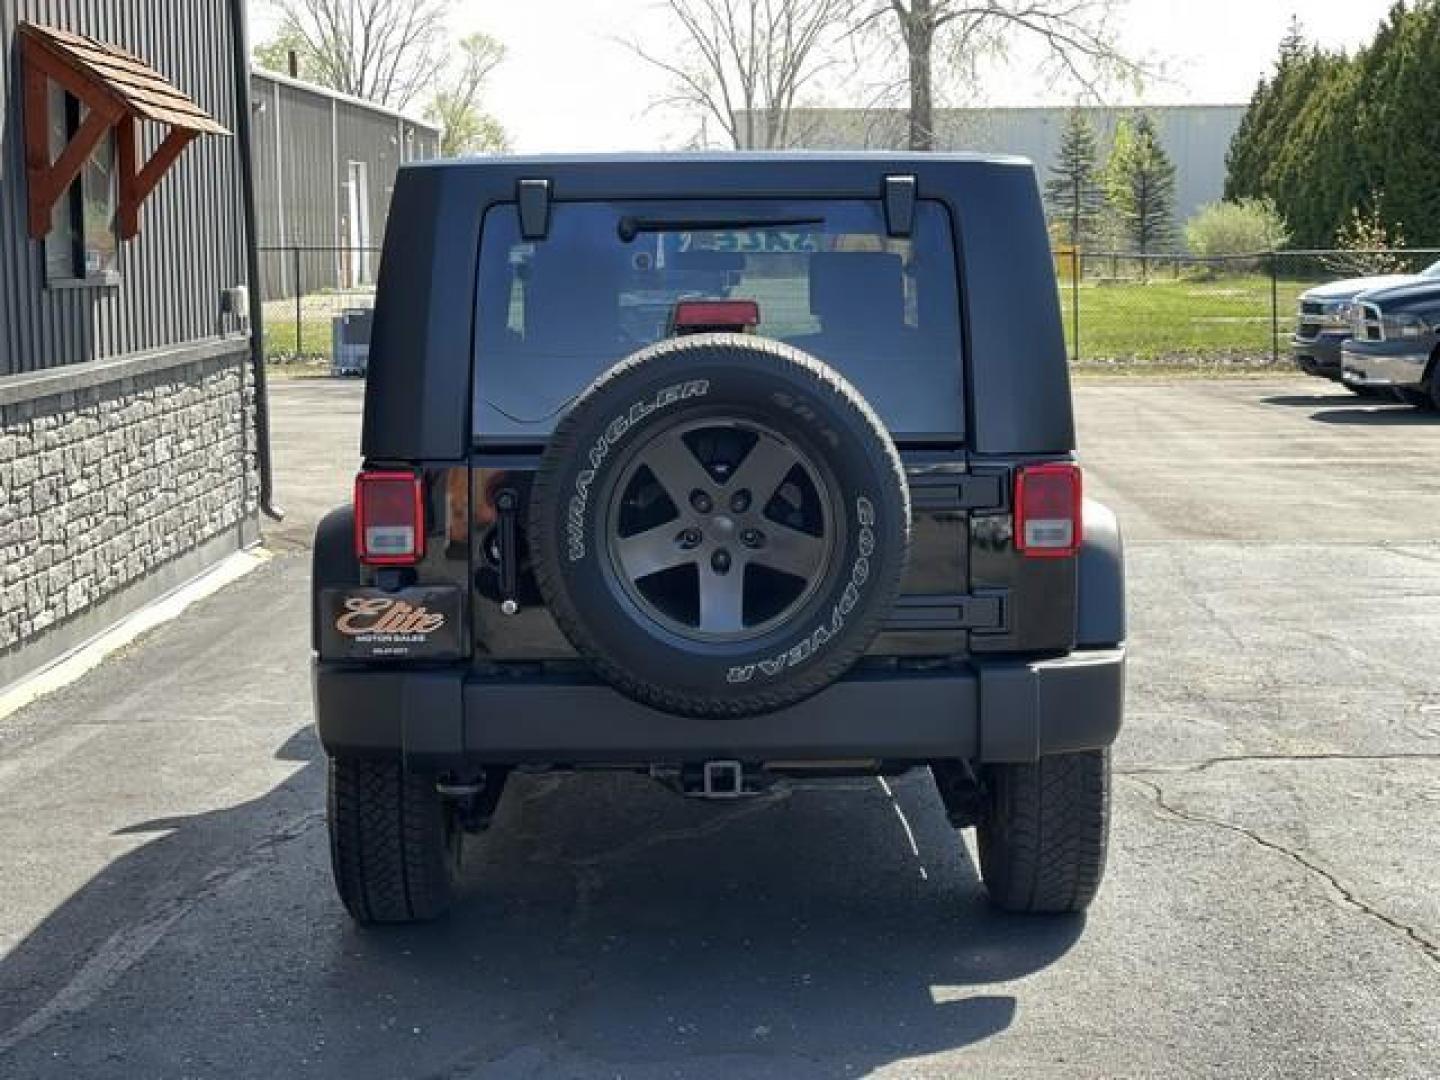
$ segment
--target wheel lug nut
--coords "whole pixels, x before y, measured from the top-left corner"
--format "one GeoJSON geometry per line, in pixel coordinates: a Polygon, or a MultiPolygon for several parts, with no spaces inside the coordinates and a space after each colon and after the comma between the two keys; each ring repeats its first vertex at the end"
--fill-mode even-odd
{"type": "Polygon", "coordinates": [[[752,528],[746,529],[741,533],[741,540],[744,545],[751,548],[756,548],[762,545],[764,540],[763,534],[758,530],[752,528]]]}
{"type": "Polygon", "coordinates": [[[742,489],[734,494],[730,502],[730,506],[733,513],[743,513],[748,510],[751,504],[751,495],[749,491],[742,489]]]}
{"type": "Polygon", "coordinates": [[[713,553],[711,560],[712,569],[718,574],[724,574],[728,572],[731,567],[731,555],[724,549],[719,549],[713,553]]]}
{"type": "Polygon", "coordinates": [[[699,546],[702,541],[702,536],[698,529],[689,528],[682,531],[678,539],[682,547],[692,549],[699,546]]]}
{"type": "Polygon", "coordinates": [[[692,506],[696,512],[704,514],[710,513],[713,508],[713,502],[709,495],[700,490],[696,490],[691,493],[690,500],[692,506]]]}

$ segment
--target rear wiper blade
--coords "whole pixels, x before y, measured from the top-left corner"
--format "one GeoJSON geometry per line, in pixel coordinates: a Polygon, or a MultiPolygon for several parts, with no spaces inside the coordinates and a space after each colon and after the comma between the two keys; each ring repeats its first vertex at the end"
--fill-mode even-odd
{"type": "Polygon", "coordinates": [[[619,219],[617,230],[620,239],[626,243],[632,242],[640,233],[682,230],[766,229],[819,225],[825,224],[822,217],[777,216],[757,216],[748,212],[731,215],[708,215],[703,217],[669,216],[646,217],[624,216],[619,219]]]}

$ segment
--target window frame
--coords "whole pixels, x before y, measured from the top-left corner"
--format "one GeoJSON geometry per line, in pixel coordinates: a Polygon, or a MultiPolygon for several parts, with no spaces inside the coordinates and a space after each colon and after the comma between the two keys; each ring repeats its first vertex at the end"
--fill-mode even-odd
{"type": "MultiPolygon", "coordinates": [[[[968,318],[960,238],[952,210],[942,198],[921,199],[930,222],[942,226],[955,303],[954,374],[957,383],[952,425],[946,429],[918,431],[892,429],[892,435],[905,445],[949,447],[966,444],[972,436],[968,405],[970,389],[968,318]]],[[[511,214],[518,228],[518,204],[510,201],[490,202],[482,215],[472,316],[478,320],[472,332],[470,436],[473,446],[520,447],[544,444],[551,431],[538,429],[531,433],[495,430],[486,427],[483,417],[487,409],[507,415],[483,396],[487,365],[478,321],[486,301],[482,294],[485,289],[487,243],[494,243],[495,224],[511,214]]],[[[686,204],[726,203],[731,210],[739,206],[773,208],[782,217],[797,204],[841,203],[871,207],[884,214],[881,201],[849,193],[842,195],[812,194],[761,195],[730,198],[698,193],[672,198],[596,195],[581,199],[556,201],[552,213],[571,207],[597,206],[626,207],[639,214],[647,207],[665,207],[671,214],[686,204]]],[[[545,244],[548,238],[522,240],[517,229],[515,240],[521,244],[545,244]]],[[[552,426],[564,412],[563,408],[551,417],[552,426]]]]}
{"type": "MultiPolygon", "coordinates": [[[[44,287],[50,290],[105,289],[121,285],[117,173],[118,149],[113,126],[104,136],[52,210],[52,227],[40,246],[44,287]],[[108,181],[109,234],[114,255],[112,266],[97,273],[89,273],[86,265],[88,241],[85,189],[87,175],[102,156],[108,181]],[[58,274],[51,268],[58,244],[69,248],[64,254],[70,270],[69,274],[58,274]]],[[[81,100],[64,88],[52,83],[47,108],[47,117],[53,127],[57,119],[63,120],[65,139],[72,139],[83,121],[81,100]],[[54,115],[57,100],[63,112],[63,118],[54,115]]]]}

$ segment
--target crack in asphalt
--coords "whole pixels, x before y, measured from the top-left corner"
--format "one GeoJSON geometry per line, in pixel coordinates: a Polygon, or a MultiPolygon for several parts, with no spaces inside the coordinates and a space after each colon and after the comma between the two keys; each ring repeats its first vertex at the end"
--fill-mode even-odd
{"type": "MultiPolygon", "coordinates": [[[[567,937],[573,944],[590,918],[596,894],[604,884],[601,866],[629,859],[648,849],[671,842],[699,839],[724,831],[737,823],[788,801],[792,794],[788,787],[778,787],[752,798],[736,809],[701,824],[641,836],[617,847],[589,856],[568,858],[543,852],[532,853],[526,860],[530,864],[556,866],[571,874],[575,892],[574,906],[567,927],[567,937]]],[[[555,1060],[555,1051],[589,1060],[599,1060],[570,1042],[565,1031],[572,1015],[584,1005],[597,988],[597,973],[590,965],[580,964],[567,994],[544,1014],[543,1024],[551,1050],[545,1051],[535,1039],[510,1045],[497,1054],[487,1053],[479,1060],[464,1057],[431,1077],[441,1078],[473,1076],[509,1054],[533,1046],[547,1062],[555,1060]]],[[[560,784],[556,782],[524,794],[522,804],[528,806],[551,795],[560,784]]],[[[521,831],[514,838],[522,843],[539,838],[521,831]]]]}
{"type": "Polygon", "coordinates": [[[1270,762],[1285,762],[1296,763],[1316,761],[1393,762],[1414,760],[1423,761],[1440,761],[1440,753],[1432,752],[1361,754],[1334,752],[1314,752],[1316,753],[1219,755],[1194,762],[1171,766],[1149,766],[1115,769],[1116,776],[1137,777],[1151,775],[1173,775],[1201,773],[1219,765],[1270,762]]]}
{"type": "MultiPolygon", "coordinates": [[[[1406,541],[1403,546],[1382,542],[1377,546],[1387,554],[1392,554],[1414,559],[1429,564],[1440,564],[1440,554],[1435,554],[1414,550],[1419,545],[1406,541]]],[[[1433,543],[1430,548],[1435,549],[1433,543]]]]}
{"type": "Polygon", "coordinates": [[[1188,562],[1181,560],[1175,569],[1184,586],[1189,590],[1188,598],[1230,643],[1243,653],[1250,648],[1215,605],[1208,591],[1199,584],[1188,562]]]}
{"type": "Polygon", "coordinates": [[[233,883],[244,880],[258,869],[256,864],[272,849],[297,839],[324,821],[324,813],[312,813],[301,817],[259,839],[234,860],[209,872],[194,890],[174,895],[152,906],[144,916],[114,932],[81,967],[78,972],[44,1004],[0,1036],[0,1055],[41,1033],[63,1017],[83,1011],[145,957],[180,919],[233,883]]]}
{"type": "Polygon", "coordinates": [[[1122,777],[1149,792],[1153,804],[1164,814],[1175,820],[1234,833],[1269,851],[1279,854],[1327,884],[1348,908],[1371,918],[1403,936],[1419,949],[1432,962],[1440,965],[1440,944],[1415,927],[1406,923],[1369,903],[1342,882],[1339,878],[1300,852],[1244,826],[1182,808],[1169,800],[1160,785],[1154,781],[1129,773],[1122,777]]]}
{"type": "Polygon", "coordinates": [[[588,922],[595,894],[604,883],[599,869],[603,864],[623,861],[653,847],[676,841],[700,839],[725,830],[736,823],[770,809],[788,800],[791,794],[789,788],[777,787],[764,794],[753,796],[739,808],[702,824],[641,836],[615,848],[588,857],[549,859],[542,854],[533,856],[527,861],[534,863],[559,865],[574,875],[576,894],[575,908],[570,919],[569,931],[573,936],[588,922]]]}

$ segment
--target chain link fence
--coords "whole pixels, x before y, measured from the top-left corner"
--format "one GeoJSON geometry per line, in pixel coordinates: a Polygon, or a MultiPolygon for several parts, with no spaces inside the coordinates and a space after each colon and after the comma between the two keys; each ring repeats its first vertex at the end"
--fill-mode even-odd
{"type": "Polygon", "coordinates": [[[267,362],[307,373],[363,375],[368,352],[370,323],[375,299],[375,281],[380,255],[379,247],[293,246],[259,248],[264,323],[263,336],[267,362]]]}
{"type": "MultiPolygon", "coordinates": [[[[1345,278],[1396,273],[1418,273],[1440,260],[1440,248],[1382,251],[1305,250],[1205,258],[1176,254],[1139,255],[1132,253],[1055,251],[1055,264],[1069,355],[1081,367],[1257,367],[1287,365],[1300,294],[1317,285],[1345,278]]],[[[380,252],[378,248],[287,246],[260,248],[265,349],[268,361],[309,373],[363,374],[380,252]]]]}
{"type": "Polygon", "coordinates": [[[1137,255],[1132,253],[1055,251],[1055,259],[1069,355],[1076,364],[1100,366],[1264,366],[1288,364],[1289,341],[1295,325],[1300,295],[1313,287],[1340,279],[1385,274],[1415,274],[1440,260],[1440,249],[1410,249],[1401,251],[1357,251],[1315,250],[1264,252],[1251,255],[1201,258],[1182,254],[1137,255]]]}

